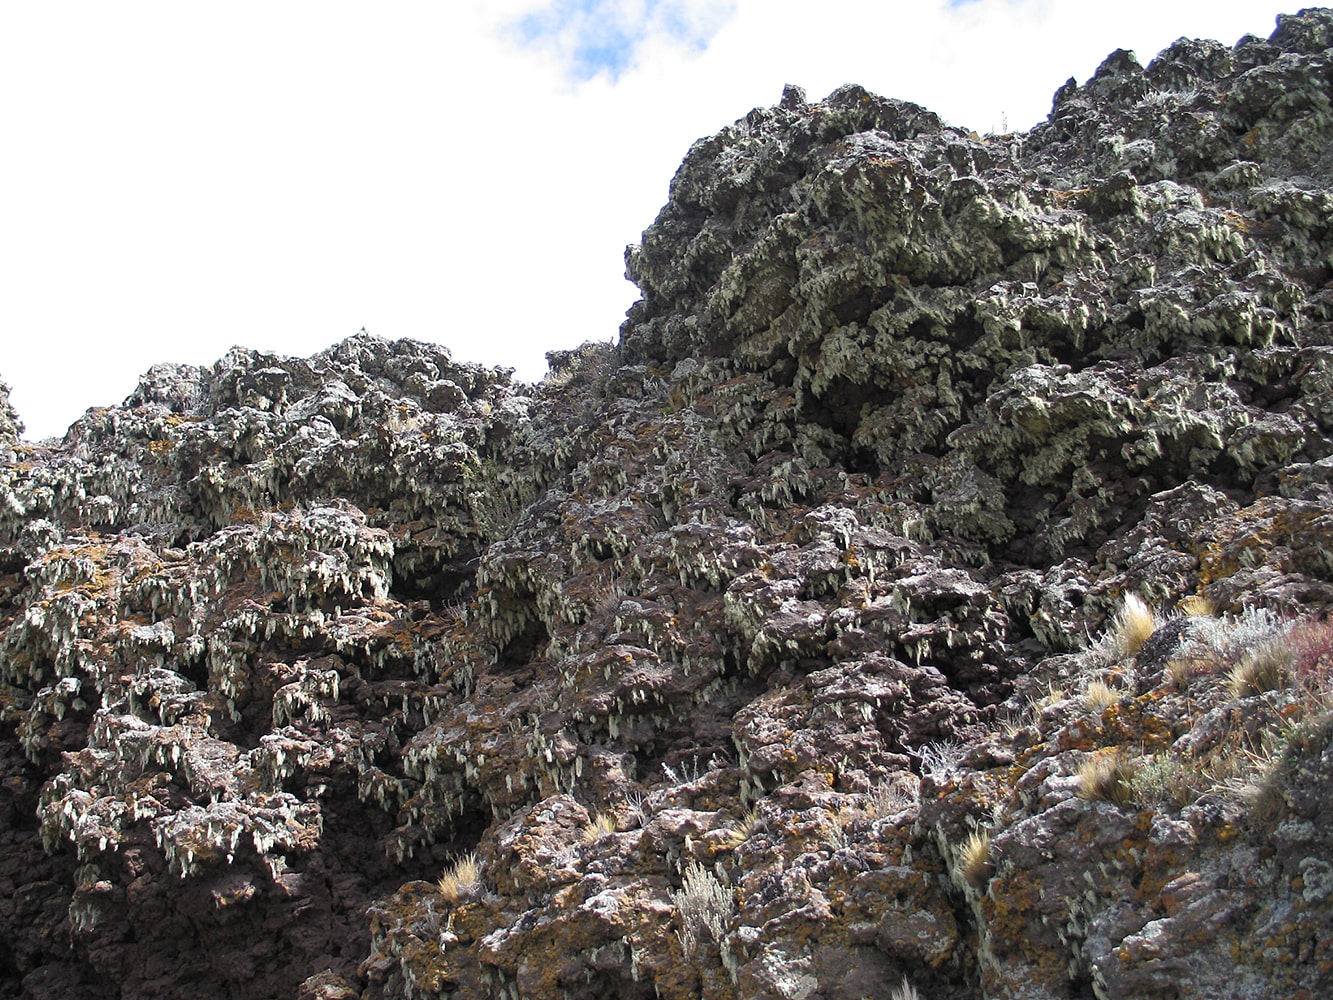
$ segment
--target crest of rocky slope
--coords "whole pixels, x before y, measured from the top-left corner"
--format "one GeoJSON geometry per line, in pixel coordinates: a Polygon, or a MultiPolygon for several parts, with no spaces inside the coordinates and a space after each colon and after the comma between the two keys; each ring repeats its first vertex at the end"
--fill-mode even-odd
{"type": "Polygon", "coordinates": [[[452,360],[443,347],[357,335],[307,360],[236,349],[211,367],[156,366],[122,406],[89,411],[60,442],[30,444],[0,390],[0,997],[563,998],[1318,998],[1333,992],[1333,623],[1333,153],[1333,12],[1311,9],[1237,45],[1181,40],[1145,67],[1117,51],[1086,84],[1061,87],[1048,122],[1023,135],[976,136],[918,107],[847,86],[814,103],[796,88],[688,151],[661,214],[626,261],[642,292],[616,342],[556,353],[541,385],[452,360]]]}

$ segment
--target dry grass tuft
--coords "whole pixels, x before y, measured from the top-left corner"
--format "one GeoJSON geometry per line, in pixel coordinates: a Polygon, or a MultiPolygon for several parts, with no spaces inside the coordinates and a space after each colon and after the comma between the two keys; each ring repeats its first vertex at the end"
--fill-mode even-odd
{"type": "Polygon", "coordinates": [[[991,839],[988,831],[978,830],[970,834],[959,848],[953,871],[955,882],[977,886],[991,874],[993,867],[991,863],[991,839]]]}
{"type": "Polygon", "coordinates": [[[614,816],[600,812],[584,826],[581,835],[581,840],[584,845],[591,845],[596,843],[606,836],[616,832],[616,821],[614,816]]]}
{"type": "Polygon", "coordinates": [[[1236,698],[1243,698],[1276,690],[1283,686],[1291,672],[1294,658],[1291,652],[1284,647],[1270,642],[1253,647],[1245,652],[1229,673],[1227,682],[1230,693],[1236,698]]]}
{"type": "Polygon", "coordinates": [[[1133,799],[1134,766],[1128,759],[1116,752],[1097,754],[1089,757],[1078,767],[1077,776],[1079,783],[1078,794],[1082,799],[1108,801],[1120,806],[1127,806],[1133,799]]]}
{"type": "Polygon", "coordinates": [[[1175,688],[1183,689],[1187,686],[1190,679],[1196,674],[1207,668],[1207,664],[1196,657],[1188,656],[1178,656],[1171,659],[1166,665],[1166,674],[1175,688]]]}
{"type": "Polygon", "coordinates": [[[481,874],[480,863],[474,851],[458,858],[454,865],[443,873],[437,882],[438,889],[447,902],[453,905],[474,895],[481,887],[481,874]]]}
{"type": "Polygon", "coordinates": [[[1158,622],[1152,609],[1137,595],[1129,594],[1125,598],[1112,626],[1112,633],[1114,637],[1114,647],[1120,655],[1126,657],[1136,655],[1156,630],[1158,622]]]}
{"type": "Polygon", "coordinates": [[[741,835],[743,839],[747,839],[754,833],[760,822],[756,808],[750,807],[739,819],[734,829],[741,835]]]}
{"type": "Polygon", "coordinates": [[[755,808],[751,808],[736,821],[733,826],[723,831],[723,836],[719,842],[723,849],[734,849],[748,840],[760,822],[755,808]]]}
{"type": "Polygon", "coordinates": [[[889,1000],[921,1000],[920,995],[912,983],[905,977],[903,977],[899,986],[895,987],[889,994],[889,1000]]]}
{"type": "Polygon", "coordinates": [[[1111,706],[1120,703],[1122,693],[1101,680],[1094,680],[1087,685],[1082,696],[1084,707],[1091,711],[1100,712],[1111,706]]]}
{"type": "Polygon", "coordinates": [[[706,941],[720,942],[735,911],[734,894],[730,888],[723,885],[713,873],[703,868],[696,861],[690,861],[684,874],[682,890],[669,893],[682,921],[677,935],[687,956],[697,954],[704,948],[706,941]]]}
{"type": "Polygon", "coordinates": [[[1192,616],[1215,617],[1217,609],[1216,603],[1210,599],[1199,595],[1194,595],[1185,598],[1179,603],[1178,607],[1181,613],[1186,616],[1192,616]]]}

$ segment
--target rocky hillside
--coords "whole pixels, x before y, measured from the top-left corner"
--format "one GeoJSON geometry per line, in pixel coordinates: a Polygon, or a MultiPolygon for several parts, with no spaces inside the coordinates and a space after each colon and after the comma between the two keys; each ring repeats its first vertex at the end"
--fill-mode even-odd
{"type": "Polygon", "coordinates": [[[211,367],[157,366],[122,406],[89,411],[59,443],[27,444],[0,390],[0,998],[606,999],[1318,998],[1333,995],[1333,393],[1333,11],[1282,18],[1270,40],[1179,41],[1146,67],[1117,51],[1087,84],[1061,87],[1048,122],[1023,135],[979,136],[850,85],[815,103],[796,89],[689,150],[664,209],[627,261],[642,294],[615,343],[556,353],[540,386],[452,360],[442,347],[357,335],[307,360],[236,349],[211,367]]]}

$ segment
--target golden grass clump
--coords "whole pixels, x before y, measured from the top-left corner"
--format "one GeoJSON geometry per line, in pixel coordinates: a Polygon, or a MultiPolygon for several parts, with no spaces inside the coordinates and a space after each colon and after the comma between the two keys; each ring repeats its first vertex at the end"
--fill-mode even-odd
{"type": "Polygon", "coordinates": [[[1285,684],[1293,663],[1293,656],[1289,650],[1269,641],[1247,650],[1231,670],[1227,679],[1228,689],[1234,698],[1243,698],[1276,690],[1285,684]]]}
{"type": "Polygon", "coordinates": [[[1193,595],[1180,600],[1178,607],[1181,614],[1188,617],[1216,617],[1217,605],[1213,600],[1199,595],[1193,595]]]}
{"type": "Polygon", "coordinates": [[[733,826],[723,831],[719,842],[721,847],[728,850],[733,849],[748,840],[757,827],[759,821],[755,808],[749,808],[733,826]]]}
{"type": "Polygon", "coordinates": [[[1121,656],[1132,656],[1138,653],[1157,628],[1157,619],[1151,608],[1137,595],[1129,594],[1124,599],[1112,627],[1115,648],[1121,656]]]}
{"type": "Polygon", "coordinates": [[[753,833],[759,824],[759,818],[756,808],[750,807],[739,819],[734,829],[742,836],[742,839],[748,839],[753,833]]]}
{"type": "Polygon", "coordinates": [[[1087,685],[1083,693],[1082,699],[1085,708],[1095,712],[1100,712],[1111,706],[1119,703],[1121,696],[1120,692],[1101,680],[1094,680],[1087,685]]]}
{"type": "Polygon", "coordinates": [[[989,876],[993,867],[991,863],[991,839],[988,831],[978,830],[970,834],[959,848],[953,871],[955,882],[976,886],[989,876]]]}
{"type": "Polygon", "coordinates": [[[449,904],[454,905],[476,893],[481,888],[481,874],[480,863],[474,851],[459,857],[456,862],[439,877],[436,888],[449,904]]]}
{"type": "Polygon", "coordinates": [[[592,845],[608,835],[616,832],[616,821],[613,815],[600,812],[589,821],[582,830],[581,838],[583,845],[592,845]]]}
{"type": "Polygon", "coordinates": [[[1189,656],[1178,656],[1171,659],[1166,665],[1166,673],[1173,686],[1178,689],[1186,688],[1190,679],[1201,667],[1201,661],[1197,658],[1189,656]]]}
{"type": "Polygon", "coordinates": [[[1133,781],[1135,769],[1132,763],[1119,753],[1101,753],[1087,758],[1078,768],[1078,796],[1086,800],[1103,800],[1122,806],[1128,805],[1133,800],[1133,781]]]}

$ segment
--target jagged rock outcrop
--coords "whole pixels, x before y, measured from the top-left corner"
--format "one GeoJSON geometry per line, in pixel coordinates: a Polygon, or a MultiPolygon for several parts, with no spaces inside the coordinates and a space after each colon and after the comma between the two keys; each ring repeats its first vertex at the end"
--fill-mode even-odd
{"type": "Polygon", "coordinates": [[[0,391],[0,995],[38,997],[782,997],[1015,997],[1323,997],[1333,988],[1332,689],[1333,581],[1333,244],[1329,228],[1333,12],[1309,10],[1235,46],[1181,40],[1146,67],[1118,51],[1087,84],[1061,87],[1048,122],[1023,135],[979,137],[852,86],[812,103],[797,88],[689,151],[664,210],[627,262],[643,293],[616,344],[553,353],[551,376],[531,387],[427,345],[358,335],[308,360],[235,350],[211,367],[154,367],[123,406],[91,411],[58,443],[26,444],[0,391]]]}
{"type": "Polygon", "coordinates": [[[0,446],[7,450],[17,443],[23,433],[23,425],[9,400],[10,387],[5,383],[0,381],[0,446]]]}

